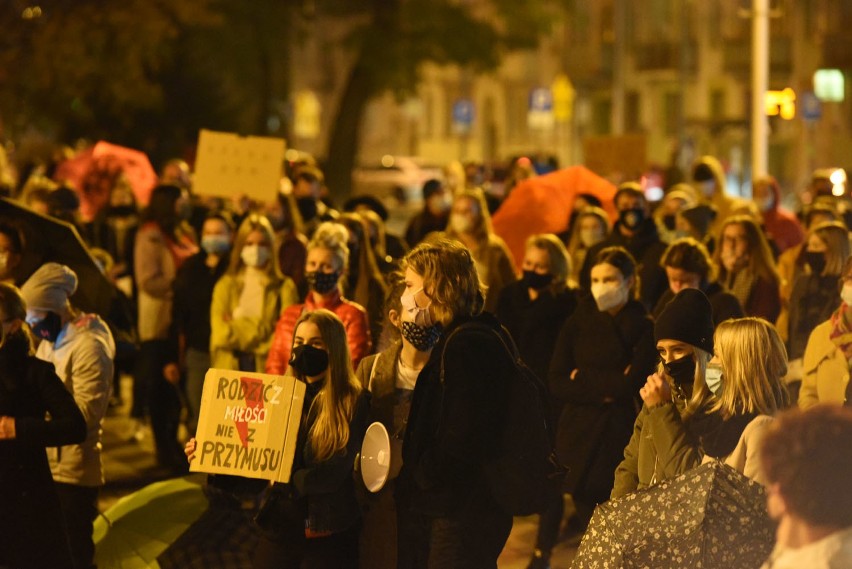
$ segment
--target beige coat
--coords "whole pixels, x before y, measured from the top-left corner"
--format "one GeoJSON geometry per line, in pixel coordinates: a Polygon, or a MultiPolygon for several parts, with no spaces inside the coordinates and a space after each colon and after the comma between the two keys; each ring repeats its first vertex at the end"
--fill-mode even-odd
{"type": "MultiPolygon", "coordinates": [[[[731,453],[721,461],[743,474],[748,478],[765,485],[767,481],[760,463],[759,454],[763,439],[774,419],[770,416],[764,415],[757,415],[746,427],[741,435],[737,445],[731,453]]],[[[713,458],[705,455],[702,460],[702,464],[711,462],[713,458]]]]}
{"type": "Polygon", "coordinates": [[[809,338],[803,359],[803,377],[798,402],[800,408],[805,409],[820,403],[844,403],[846,390],[850,377],[850,370],[845,356],[830,339],[831,321],[825,321],[814,329],[809,338]]]}

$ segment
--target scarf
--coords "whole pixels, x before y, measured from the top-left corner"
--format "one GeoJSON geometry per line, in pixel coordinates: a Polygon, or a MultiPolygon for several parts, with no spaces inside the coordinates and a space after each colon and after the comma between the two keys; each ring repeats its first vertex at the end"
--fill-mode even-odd
{"type": "Polygon", "coordinates": [[[720,412],[706,413],[702,412],[691,417],[690,430],[699,441],[704,453],[714,458],[723,459],[733,452],[745,428],[757,415],[756,413],[747,413],[735,415],[727,419],[723,418],[720,412]]]}
{"type": "Polygon", "coordinates": [[[742,307],[746,307],[753,288],[756,281],[756,275],[750,269],[746,267],[733,274],[729,273],[726,280],[726,286],[730,291],[739,301],[742,307]]]}
{"type": "Polygon", "coordinates": [[[847,309],[847,305],[843,302],[839,309],[830,316],[831,328],[829,335],[830,340],[841,350],[848,361],[852,359],[852,327],[845,316],[847,309]]]}

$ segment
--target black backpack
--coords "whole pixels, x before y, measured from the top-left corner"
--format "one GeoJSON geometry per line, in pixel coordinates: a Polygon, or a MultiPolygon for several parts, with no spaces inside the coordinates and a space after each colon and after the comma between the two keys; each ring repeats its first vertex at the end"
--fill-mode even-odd
{"type": "Polygon", "coordinates": [[[440,379],[442,384],[444,380],[444,358],[447,346],[454,335],[463,329],[481,329],[497,336],[514,363],[514,367],[508,392],[509,403],[502,436],[494,456],[487,459],[483,467],[493,496],[502,509],[514,516],[524,516],[542,512],[560,492],[565,470],[558,462],[552,443],[549,415],[549,396],[546,386],[522,360],[516,346],[507,331],[502,334],[490,327],[474,323],[466,323],[455,329],[445,341],[441,357],[440,379]]]}

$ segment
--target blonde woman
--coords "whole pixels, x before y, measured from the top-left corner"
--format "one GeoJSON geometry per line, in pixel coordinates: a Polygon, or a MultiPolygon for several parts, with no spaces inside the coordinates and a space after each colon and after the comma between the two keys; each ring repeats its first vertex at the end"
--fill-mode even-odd
{"type": "Polygon", "coordinates": [[[332,311],[340,318],[345,327],[353,366],[357,366],[361,359],[370,353],[372,345],[367,313],[363,306],[342,297],[340,286],[348,271],[350,252],[348,245],[348,230],[337,222],[326,222],[319,225],[308,245],[305,276],[310,288],[304,303],[292,305],[285,309],[276,325],[269,356],[266,363],[266,373],[282,374],[287,370],[296,322],[303,313],[322,308],[332,311]]]}
{"type": "Polygon", "coordinates": [[[571,263],[570,284],[575,287],[579,285],[581,269],[584,265],[588,251],[607,237],[611,229],[610,221],[607,214],[602,208],[594,206],[586,206],[577,215],[572,228],[571,235],[567,248],[571,263]]]}
{"type": "Polygon", "coordinates": [[[228,269],[214,287],[211,309],[211,338],[210,342],[211,366],[215,368],[254,371],[264,370],[274,327],[283,310],[298,301],[298,293],[293,280],[280,274],[274,252],[274,232],[270,223],[263,215],[252,214],[242,222],[237,233],[228,269]]]}
{"type": "Polygon", "coordinates": [[[507,285],[517,280],[510,251],[504,241],[494,233],[488,208],[482,191],[478,189],[472,189],[456,192],[445,235],[462,243],[472,254],[479,277],[486,287],[485,310],[494,313],[496,309],[501,290],[507,285]]]}
{"type": "Polygon", "coordinates": [[[717,326],[714,341],[714,356],[707,367],[704,385],[712,395],[704,409],[698,410],[691,418],[688,429],[698,443],[703,463],[717,458],[747,476],[761,483],[765,481],[757,456],[762,438],[776,413],[790,405],[789,395],[782,379],[787,370],[786,350],[775,328],[764,319],[751,317],[724,321],[717,326]]]}
{"type": "Polygon", "coordinates": [[[756,222],[750,216],[740,215],[729,218],[722,223],[719,246],[715,249],[714,262],[719,270],[719,280],[740,302],[746,315],[763,318],[772,323],[777,319],[781,308],[778,271],[769,244],[756,222]]]}

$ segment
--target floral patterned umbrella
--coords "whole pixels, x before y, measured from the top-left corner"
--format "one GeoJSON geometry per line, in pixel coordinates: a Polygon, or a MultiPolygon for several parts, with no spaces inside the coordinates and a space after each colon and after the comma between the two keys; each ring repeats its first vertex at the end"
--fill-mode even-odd
{"type": "Polygon", "coordinates": [[[774,526],[766,512],[764,491],[762,486],[720,462],[713,461],[672,479],[597,506],[571,568],[602,569],[643,567],[656,568],[681,568],[690,567],[736,569],[759,568],[769,555],[774,542],[774,526]]]}

